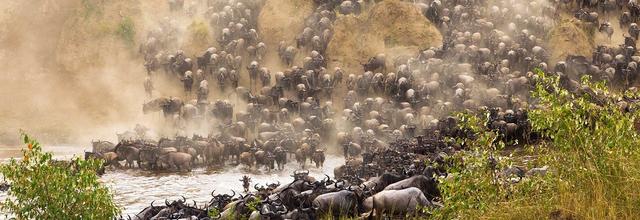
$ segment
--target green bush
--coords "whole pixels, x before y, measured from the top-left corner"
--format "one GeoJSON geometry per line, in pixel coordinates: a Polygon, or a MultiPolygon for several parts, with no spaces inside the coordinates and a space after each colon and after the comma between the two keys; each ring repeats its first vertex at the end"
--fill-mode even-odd
{"type": "Polygon", "coordinates": [[[199,51],[203,48],[209,47],[213,41],[212,35],[210,33],[207,23],[201,20],[194,20],[187,28],[188,33],[187,35],[189,40],[186,46],[185,51],[189,52],[190,51],[199,51]]]}
{"type": "MultiPolygon", "coordinates": [[[[554,212],[578,218],[595,219],[610,219],[614,218],[633,219],[640,217],[640,195],[636,191],[640,186],[640,139],[634,125],[638,117],[638,112],[624,112],[616,102],[630,96],[637,97],[637,94],[610,92],[603,83],[590,83],[588,78],[584,78],[582,84],[592,89],[594,93],[582,92],[578,95],[561,88],[558,77],[548,77],[540,72],[541,83],[533,94],[540,100],[541,108],[530,113],[533,128],[549,140],[544,146],[549,149],[548,162],[557,167],[554,177],[554,212]]],[[[637,109],[637,104],[630,103],[630,109],[637,109]]]]}
{"type": "Polygon", "coordinates": [[[462,113],[457,115],[463,127],[472,129],[478,136],[473,140],[463,139],[456,140],[467,147],[466,151],[460,151],[448,158],[448,165],[447,169],[450,174],[447,178],[441,179],[439,187],[442,192],[444,207],[425,211],[432,213],[433,219],[476,219],[481,218],[494,209],[503,210],[510,208],[521,208],[520,213],[528,213],[522,209],[528,207],[511,204],[509,208],[506,204],[513,202],[520,204],[524,202],[523,198],[530,200],[542,199],[541,195],[548,191],[546,183],[547,177],[536,177],[522,181],[516,184],[509,183],[507,179],[499,177],[499,171],[517,163],[515,155],[503,155],[505,150],[505,144],[496,140],[497,134],[483,128],[484,122],[483,118],[467,113],[462,113]],[[490,163],[490,157],[496,160],[495,164],[490,163]]]}
{"type": "Polygon", "coordinates": [[[130,18],[131,17],[126,16],[122,18],[122,19],[118,25],[117,29],[116,30],[116,34],[126,43],[130,46],[133,46],[135,43],[135,34],[136,34],[134,21],[130,18]]]}
{"type": "MultiPolygon", "coordinates": [[[[467,114],[458,115],[463,119],[465,126],[472,126],[478,133],[478,138],[474,140],[458,140],[467,142],[468,149],[452,156],[449,169],[451,174],[448,178],[441,180],[444,208],[431,210],[435,219],[476,219],[480,218],[497,219],[530,219],[553,218],[594,219],[637,219],[640,215],[640,194],[636,193],[640,185],[640,140],[634,124],[638,118],[638,112],[623,112],[616,103],[624,97],[638,97],[638,94],[622,94],[610,91],[601,83],[591,83],[588,78],[583,79],[582,85],[591,88],[595,93],[584,92],[572,93],[561,87],[558,77],[547,76],[538,70],[538,84],[532,95],[536,100],[539,108],[530,110],[529,117],[534,131],[542,136],[542,142],[533,146],[522,146],[517,149],[504,149],[504,144],[494,141],[495,134],[483,128],[483,117],[467,114]],[[512,165],[519,165],[527,168],[549,166],[549,172],[544,176],[527,177],[518,183],[510,183],[497,176],[500,171],[512,165]],[[495,169],[488,161],[491,156],[496,159],[495,169]]],[[[632,109],[638,109],[636,104],[630,104],[632,109]]]]}
{"type": "Polygon", "coordinates": [[[112,195],[108,189],[100,183],[95,171],[101,167],[102,161],[98,160],[83,160],[76,158],[69,162],[61,162],[52,159],[52,154],[43,152],[39,143],[23,133],[23,139],[28,148],[23,150],[23,160],[17,160],[13,158],[7,163],[0,166],[0,171],[6,180],[11,185],[8,198],[2,203],[1,209],[13,215],[19,219],[111,219],[119,214],[120,210],[113,200],[112,195]]]}
{"type": "Polygon", "coordinates": [[[102,15],[101,1],[93,0],[82,0],[82,8],[81,12],[84,18],[86,19],[92,16],[93,15],[98,15],[98,16],[102,15]]]}

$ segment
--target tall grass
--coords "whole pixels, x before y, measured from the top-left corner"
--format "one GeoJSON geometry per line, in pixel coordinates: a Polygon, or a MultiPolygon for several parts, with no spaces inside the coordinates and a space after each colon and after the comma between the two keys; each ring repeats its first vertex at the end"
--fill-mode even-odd
{"type": "Polygon", "coordinates": [[[490,219],[529,219],[552,218],[597,219],[640,219],[640,196],[637,191],[640,187],[640,140],[633,125],[639,114],[621,111],[616,102],[622,98],[622,94],[609,92],[603,83],[591,83],[586,79],[582,81],[583,85],[592,88],[597,96],[608,101],[602,106],[593,103],[594,96],[573,94],[560,87],[558,78],[547,76],[539,72],[540,80],[532,96],[537,99],[539,108],[530,111],[529,115],[534,131],[540,133],[545,141],[535,146],[523,146],[523,154],[535,158],[526,162],[513,155],[509,155],[502,148],[503,144],[494,141],[495,133],[481,129],[484,119],[473,115],[461,114],[466,126],[472,126],[479,132],[478,139],[469,143],[469,150],[456,154],[451,159],[451,176],[442,181],[444,209],[432,210],[435,218],[490,219]],[[499,171],[513,164],[523,165],[529,168],[547,165],[551,168],[547,175],[527,177],[518,183],[510,183],[505,177],[499,177],[499,171]],[[489,162],[490,157],[495,158],[497,162],[496,166],[489,162]]]}
{"type": "MultiPolygon", "coordinates": [[[[587,78],[583,80],[583,84],[593,89],[596,97],[585,95],[577,96],[559,87],[558,78],[545,77],[543,73],[539,73],[546,88],[539,86],[533,94],[541,100],[544,108],[532,112],[531,117],[534,128],[552,140],[545,144],[550,150],[548,161],[558,167],[555,176],[557,184],[555,195],[556,209],[577,218],[598,219],[634,219],[640,217],[640,197],[636,190],[640,188],[640,140],[637,132],[633,126],[638,117],[638,112],[623,112],[615,102],[624,98],[622,94],[609,92],[603,83],[589,83],[587,78]],[[607,103],[601,106],[594,104],[591,100],[606,97],[607,103]]],[[[627,95],[637,96],[635,94],[623,94],[627,95]]],[[[638,106],[632,105],[632,110],[638,106]]]]}

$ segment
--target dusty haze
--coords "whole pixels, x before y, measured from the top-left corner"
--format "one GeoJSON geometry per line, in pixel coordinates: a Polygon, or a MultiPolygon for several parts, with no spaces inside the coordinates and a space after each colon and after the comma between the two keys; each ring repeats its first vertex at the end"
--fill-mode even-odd
{"type": "MultiPolygon", "coordinates": [[[[22,129],[36,136],[46,144],[72,144],[86,146],[91,139],[115,140],[115,133],[131,129],[138,123],[154,128],[162,126],[159,114],[143,115],[141,109],[145,96],[142,84],[146,75],[142,59],[137,52],[138,46],[149,30],[156,27],[163,18],[169,15],[168,6],[165,1],[119,0],[25,0],[21,1],[6,1],[0,5],[0,64],[3,68],[0,77],[0,126],[0,146],[18,144],[19,131],[22,129]],[[118,33],[119,26],[126,17],[132,19],[135,26],[134,42],[126,42],[118,33]]],[[[304,19],[314,7],[297,1],[287,6],[283,0],[267,0],[259,18],[259,31],[269,50],[266,64],[273,73],[285,69],[273,54],[278,41],[283,40],[292,45],[294,36],[302,30],[290,30],[303,27],[304,19]],[[293,18],[280,16],[273,10],[297,11],[293,18]],[[282,26],[264,24],[287,24],[282,26]],[[282,30],[289,30],[285,35],[282,30]]],[[[368,51],[371,55],[354,56],[358,50],[346,46],[355,36],[338,36],[331,43],[343,48],[338,54],[330,49],[327,59],[334,60],[338,57],[356,57],[357,60],[340,60],[344,64],[361,62],[384,49],[368,51]]],[[[384,51],[392,54],[416,55],[416,48],[441,45],[441,36],[436,33],[421,44],[401,42],[400,52],[384,51]],[[407,51],[402,48],[413,46],[407,51]]],[[[183,33],[180,43],[190,57],[206,49],[207,45],[191,45],[189,35],[183,33]]],[[[179,85],[165,82],[155,82],[156,91],[164,92],[155,96],[181,94],[179,85]]],[[[579,48],[563,39],[557,39],[550,51],[562,51],[566,48],[579,48]],[[565,48],[559,45],[572,45],[565,48]]],[[[172,15],[186,32],[194,18],[183,17],[172,15]]],[[[592,41],[585,43],[579,43],[585,48],[592,48],[592,41]]],[[[339,18],[338,28],[342,20],[357,20],[352,17],[339,18]]],[[[426,28],[432,26],[426,19],[421,18],[426,28]]],[[[299,53],[296,63],[300,63],[304,53],[299,53]]],[[[210,100],[221,97],[213,91],[210,100]]],[[[582,34],[580,29],[574,28],[568,31],[582,34]]],[[[241,103],[236,103],[236,110],[243,109],[241,103]]],[[[615,35],[617,40],[623,31],[617,31],[615,35]]],[[[339,108],[342,102],[334,100],[339,108]]],[[[376,45],[385,48],[384,42],[376,45]]],[[[386,4],[398,4],[394,0],[386,4]]]]}
{"type": "MultiPolygon", "coordinates": [[[[100,5],[87,5],[88,1],[76,0],[26,0],[24,1],[6,1],[0,5],[0,63],[3,67],[0,76],[0,99],[3,103],[0,107],[0,145],[13,145],[17,143],[20,128],[36,136],[47,144],[87,144],[91,138],[113,138],[115,130],[127,129],[139,122],[152,121],[152,117],[143,117],[140,109],[144,98],[142,83],[145,76],[144,70],[135,54],[136,49],[126,44],[116,33],[118,24],[124,15],[135,14],[137,28],[144,28],[144,14],[137,13],[142,6],[134,1],[103,1],[105,9],[100,11],[100,5]]],[[[137,37],[145,32],[137,29],[137,37]]]]}

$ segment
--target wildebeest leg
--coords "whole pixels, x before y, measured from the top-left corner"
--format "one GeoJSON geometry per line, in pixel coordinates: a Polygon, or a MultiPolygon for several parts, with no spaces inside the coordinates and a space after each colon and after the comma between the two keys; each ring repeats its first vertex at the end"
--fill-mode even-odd
{"type": "Polygon", "coordinates": [[[120,167],[121,169],[121,164],[117,161],[112,161],[108,163],[110,164],[108,165],[111,165],[119,169],[120,167]]]}

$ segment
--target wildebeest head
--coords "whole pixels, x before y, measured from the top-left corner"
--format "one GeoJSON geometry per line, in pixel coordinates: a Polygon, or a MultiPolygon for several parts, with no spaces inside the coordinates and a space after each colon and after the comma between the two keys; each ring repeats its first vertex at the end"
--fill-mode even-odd
{"type": "Polygon", "coordinates": [[[156,112],[162,110],[164,106],[168,104],[169,100],[168,98],[162,97],[163,98],[158,98],[143,104],[143,113],[146,114],[152,112],[156,112]]]}

